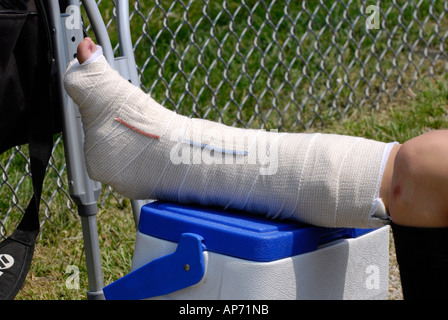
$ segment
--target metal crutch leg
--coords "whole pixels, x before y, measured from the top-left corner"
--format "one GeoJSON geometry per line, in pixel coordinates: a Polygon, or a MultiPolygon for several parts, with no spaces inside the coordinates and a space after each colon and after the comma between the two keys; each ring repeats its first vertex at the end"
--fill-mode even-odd
{"type": "MultiPolygon", "coordinates": [[[[63,6],[56,1],[50,1],[50,19],[53,29],[53,39],[55,46],[56,61],[59,72],[59,89],[61,93],[61,103],[63,107],[64,127],[64,145],[65,149],[70,193],[78,207],[78,212],[81,218],[86,256],[86,260],[89,282],[89,291],[87,295],[87,299],[103,299],[103,279],[96,220],[97,206],[98,197],[101,190],[101,184],[90,179],[87,175],[83,154],[83,134],[80,114],[76,106],[66,93],[63,87],[62,76],[69,61],[73,59],[77,46],[83,37],[81,26],[69,28],[66,20],[72,18],[69,14],[60,13],[61,8],[72,6],[79,9],[79,1],[65,1],[63,6]]],[[[109,37],[96,3],[91,0],[85,0],[83,3],[98,42],[103,48],[104,55],[113,68],[117,68],[123,76],[128,77],[134,85],[139,83],[132,48],[129,27],[129,16],[128,3],[122,0],[118,1],[118,31],[120,46],[123,56],[115,61],[109,37]]],[[[140,207],[151,200],[132,200],[132,206],[135,221],[137,225],[140,207]]],[[[79,10],[71,14],[80,14],[79,10]]]]}
{"type": "MultiPolygon", "coordinates": [[[[70,15],[61,12],[61,7],[57,0],[53,0],[48,3],[49,17],[52,29],[53,44],[58,72],[58,89],[60,93],[64,127],[63,132],[65,153],[70,194],[78,207],[78,212],[81,218],[84,241],[89,286],[88,299],[104,299],[103,286],[104,288],[96,220],[97,208],[97,200],[102,186],[88,177],[85,165],[83,147],[83,132],[80,114],[76,106],[66,93],[63,86],[63,74],[69,61],[73,59],[77,45],[83,38],[82,27],[67,28],[66,20],[70,15]]],[[[79,1],[67,1],[62,8],[66,8],[70,5],[79,7],[79,1]]],[[[81,14],[78,9],[74,14],[81,14]]]]}

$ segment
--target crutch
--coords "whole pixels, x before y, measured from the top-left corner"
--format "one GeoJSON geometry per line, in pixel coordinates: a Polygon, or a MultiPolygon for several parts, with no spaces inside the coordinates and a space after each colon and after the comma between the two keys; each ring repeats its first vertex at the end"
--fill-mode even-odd
{"type": "Polygon", "coordinates": [[[58,71],[58,88],[63,120],[63,137],[69,189],[70,194],[77,206],[82,225],[89,285],[89,290],[87,294],[87,299],[104,299],[102,288],[104,287],[96,220],[98,197],[102,186],[88,177],[85,165],[83,147],[83,133],[80,115],[76,106],[66,93],[63,86],[63,74],[69,62],[74,58],[77,46],[84,36],[81,25],[79,1],[66,1],[50,0],[48,4],[48,12],[52,36],[55,60],[58,71]]]}
{"type": "MultiPolygon", "coordinates": [[[[66,93],[63,86],[63,74],[68,64],[75,56],[78,44],[84,37],[81,24],[80,4],[78,0],[61,1],[53,0],[48,2],[49,19],[51,24],[56,64],[58,71],[58,87],[60,94],[63,118],[63,129],[64,145],[70,194],[78,208],[78,213],[81,218],[86,258],[86,264],[88,276],[89,288],[87,299],[104,299],[102,288],[104,287],[96,219],[98,198],[101,191],[101,183],[92,180],[88,177],[85,165],[83,149],[83,135],[81,117],[77,107],[66,93]]],[[[103,47],[104,54],[111,66],[118,69],[120,73],[134,83],[139,83],[131,44],[129,26],[129,11],[127,1],[117,1],[118,23],[118,32],[122,57],[115,59],[109,37],[96,3],[92,0],[84,0],[83,4],[90,21],[98,43],[103,47]]],[[[132,206],[136,223],[137,223],[139,210],[145,201],[132,201],[132,206]]]]}

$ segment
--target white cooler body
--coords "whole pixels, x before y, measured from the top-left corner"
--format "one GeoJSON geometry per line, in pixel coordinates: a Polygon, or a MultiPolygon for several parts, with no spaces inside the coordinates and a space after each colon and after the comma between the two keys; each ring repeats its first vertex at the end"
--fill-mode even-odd
{"type": "Polygon", "coordinates": [[[107,299],[148,298],[156,299],[233,300],[292,300],[387,299],[389,260],[389,226],[376,229],[336,229],[315,227],[286,221],[276,221],[245,214],[209,208],[154,202],[143,207],[137,234],[131,273],[104,289],[107,299]],[[183,235],[188,235],[191,242],[201,242],[180,250],[179,240],[183,235]],[[191,257],[200,257],[200,263],[183,261],[191,257]]]}

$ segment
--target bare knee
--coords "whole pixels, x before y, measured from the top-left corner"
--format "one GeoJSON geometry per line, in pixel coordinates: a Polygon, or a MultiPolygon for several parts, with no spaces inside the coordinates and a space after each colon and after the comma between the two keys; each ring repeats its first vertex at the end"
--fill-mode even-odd
{"type": "Polygon", "coordinates": [[[403,144],[397,153],[395,159],[391,186],[390,191],[390,203],[389,207],[391,218],[395,223],[404,225],[425,227],[448,226],[448,131],[442,130],[427,133],[410,140],[403,144]]]}

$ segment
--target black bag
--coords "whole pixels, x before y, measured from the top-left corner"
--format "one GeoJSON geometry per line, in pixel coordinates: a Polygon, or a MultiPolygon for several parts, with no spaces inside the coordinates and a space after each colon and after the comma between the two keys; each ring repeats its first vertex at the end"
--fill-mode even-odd
{"type": "Polygon", "coordinates": [[[34,194],[16,230],[6,239],[0,243],[0,299],[13,299],[21,288],[28,272],[34,252],[35,241],[40,229],[39,216],[39,207],[44,176],[53,145],[53,135],[61,131],[61,123],[60,110],[56,108],[57,96],[55,81],[55,66],[52,50],[50,30],[46,14],[45,2],[41,0],[0,0],[0,154],[16,145],[29,144],[29,150],[34,194]]]}

